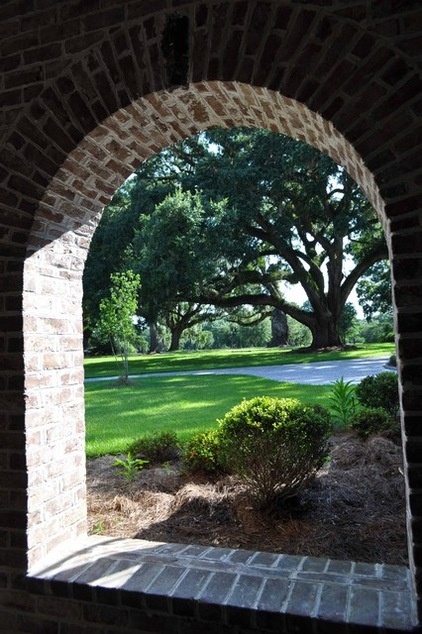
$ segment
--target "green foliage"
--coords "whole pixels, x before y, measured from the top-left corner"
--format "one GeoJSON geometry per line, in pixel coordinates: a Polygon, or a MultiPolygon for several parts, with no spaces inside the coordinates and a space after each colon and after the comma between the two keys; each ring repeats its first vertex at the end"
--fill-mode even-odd
{"type": "MultiPolygon", "coordinates": [[[[345,170],[314,148],[286,136],[260,129],[234,128],[230,129],[212,129],[177,143],[145,161],[114,198],[97,230],[84,276],[86,320],[90,328],[95,321],[92,297],[99,299],[107,292],[109,273],[130,267],[141,273],[143,282],[141,307],[147,322],[168,321],[168,314],[179,302],[233,308],[248,304],[256,307],[275,306],[310,329],[316,347],[341,344],[340,316],[351,290],[361,275],[374,263],[387,255],[384,238],[376,214],[345,170]],[[309,313],[286,301],[281,292],[283,281],[300,285],[311,301],[312,309],[309,313]],[[346,254],[353,267],[344,267],[346,254]]],[[[186,325],[179,320],[179,329],[186,325]]]]}
{"type": "Polygon", "coordinates": [[[258,347],[266,346],[271,338],[271,324],[270,319],[266,318],[258,323],[254,323],[250,325],[244,325],[237,323],[233,317],[229,316],[224,316],[203,327],[212,334],[212,347],[216,349],[221,349],[228,348],[232,349],[258,347]]]}
{"type": "Polygon", "coordinates": [[[329,408],[335,422],[342,428],[346,428],[350,423],[356,411],[358,403],[355,393],[355,387],[351,381],[344,381],[343,376],[332,384],[331,389],[331,393],[329,399],[329,408]]]}
{"type": "Polygon", "coordinates": [[[395,372],[386,371],[378,374],[365,377],[356,387],[356,395],[362,406],[369,407],[382,408],[395,416],[397,415],[399,408],[398,378],[395,372]]]}
{"type": "Polygon", "coordinates": [[[132,442],[128,448],[131,454],[152,464],[162,464],[176,459],[180,456],[181,448],[176,433],[171,431],[158,432],[150,433],[132,442]]]}
{"type": "Polygon", "coordinates": [[[370,321],[377,315],[381,316],[388,314],[392,315],[392,299],[391,278],[390,265],[388,261],[384,260],[376,263],[369,268],[367,272],[359,281],[357,285],[356,290],[360,305],[362,308],[366,318],[370,321]]]}
{"type": "Polygon", "coordinates": [[[307,485],[324,462],[327,456],[327,441],[332,429],[330,413],[324,408],[317,405],[305,405],[296,399],[273,398],[264,396],[244,401],[230,410],[219,423],[218,433],[221,451],[220,457],[229,471],[240,476],[244,481],[259,507],[264,508],[291,498],[307,485]]]}
{"type": "Polygon", "coordinates": [[[130,452],[128,452],[126,459],[116,459],[112,466],[116,467],[119,474],[123,476],[126,480],[132,481],[136,475],[137,472],[143,469],[143,468],[148,462],[148,460],[134,458],[130,452]]]}
{"type": "Polygon", "coordinates": [[[371,317],[370,321],[364,321],[361,325],[361,329],[360,333],[363,340],[368,343],[385,342],[394,342],[394,328],[392,312],[390,311],[382,315],[374,317],[371,317]]]}
{"type": "Polygon", "coordinates": [[[222,473],[225,470],[221,460],[221,447],[220,438],[217,430],[210,430],[195,435],[186,445],[184,455],[184,464],[187,471],[195,473],[197,472],[212,476],[222,473]]]}
{"type": "Polygon", "coordinates": [[[290,346],[295,347],[309,347],[312,341],[312,336],[311,332],[309,328],[303,324],[297,321],[288,315],[287,317],[288,325],[288,342],[290,346]]]}
{"type": "Polygon", "coordinates": [[[400,430],[397,416],[395,417],[385,409],[382,407],[362,407],[357,412],[353,418],[351,427],[361,438],[367,438],[372,435],[379,434],[388,434],[399,435],[400,430]]]}
{"type": "Polygon", "coordinates": [[[354,306],[351,302],[347,302],[344,307],[341,315],[339,328],[342,339],[345,343],[354,343],[361,340],[359,322],[357,318],[357,312],[354,306]]]}
{"type": "Polygon", "coordinates": [[[187,351],[192,350],[197,350],[212,349],[214,346],[214,338],[212,332],[203,327],[201,323],[184,331],[180,341],[180,348],[187,351]]]}

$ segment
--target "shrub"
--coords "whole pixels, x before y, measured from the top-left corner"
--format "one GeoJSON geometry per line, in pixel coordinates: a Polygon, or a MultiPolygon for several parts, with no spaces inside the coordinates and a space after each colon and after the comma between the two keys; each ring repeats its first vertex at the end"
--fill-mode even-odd
{"type": "Polygon", "coordinates": [[[381,407],[362,407],[356,414],[353,419],[351,426],[361,438],[367,438],[372,435],[378,434],[389,435],[399,435],[400,429],[398,418],[390,413],[385,409],[381,407]]]}
{"type": "Polygon", "coordinates": [[[399,401],[398,382],[397,373],[388,371],[366,377],[356,386],[356,395],[362,406],[376,408],[380,407],[383,408],[393,415],[397,415],[399,408],[399,401]]]}
{"type": "Polygon", "coordinates": [[[167,431],[168,432],[157,432],[146,435],[134,441],[128,448],[128,452],[137,457],[146,460],[152,464],[162,463],[177,459],[181,454],[181,448],[176,433],[167,431]]]}
{"type": "Polygon", "coordinates": [[[212,430],[197,434],[187,443],[184,454],[184,464],[188,472],[198,472],[213,476],[225,471],[220,458],[221,451],[219,435],[217,430],[212,430]]]}
{"type": "Polygon", "coordinates": [[[268,507],[292,497],[308,484],[327,457],[327,441],[332,428],[330,413],[321,406],[302,405],[299,400],[267,397],[257,397],[233,407],[219,423],[219,438],[220,456],[229,471],[238,475],[245,481],[259,508],[268,507]]]}

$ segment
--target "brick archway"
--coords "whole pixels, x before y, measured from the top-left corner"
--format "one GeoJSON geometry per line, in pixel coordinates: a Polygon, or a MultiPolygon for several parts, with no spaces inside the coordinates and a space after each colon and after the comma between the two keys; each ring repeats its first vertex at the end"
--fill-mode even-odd
{"type": "MultiPolygon", "coordinates": [[[[417,37],[421,14],[416,2],[396,10],[388,4],[350,7],[339,0],[332,3],[270,2],[142,2],[127,0],[102,10],[96,2],[29,3],[24,9],[17,0],[0,7],[3,85],[0,139],[1,231],[0,271],[4,292],[0,305],[3,328],[4,369],[0,369],[3,408],[1,434],[5,442],[0,458],[5,477],[0,560],[10,597],[16,592],[15,575],[26,570],[27,550],[32,567],[64,540],[76,538],[84,532],[82,344],[81,321],[81,275],[89,242],[102,209],[114,191],[141,160],[178,139],[213,125],[244,125],[268,127],[308,141],[347,167],[381,215],[390,245],[394,280],[408,492],[410,554],[418,596],[420,587],[421,499],[420,367],[421,302],[420,297],[420,129],[419,125],[421,82],[417,37]]],[[[19,619],[9,629],[20,630],[19,619]]]]}
{"type": "Polygon", "coordinates": [[[40,460],[44,463],[44,472],[30,487],[28,537],[30,567],[48,553],[54,546],[83,532],[85,509],[83,488],[84,420],[81,382],[83,375],[81,343],[81,277],[89,243],[105,203],[142,160],[179,139],[211,126],[248,126],[268,128],[311,143],[345,166],[361,186],[378,211],[381,220],[385,222],[384,207],[373,177],[355,150],[333,126],[301,104],[271,91],[236,83],[206,82],[169,92],[163,91],[139,100],[107,119],[82,141],[68,157],[49,185],[37,210],[28,242],[29,256],[25,262],[23,306],[27,415],[27,457],[30,474],[37,473],[40,460]],[[62,520],[58,526],[55,512],[44,512],[51,507],[62,514],[62,520]],[[55,427],[63,427],[62,431],[50,432],[55,427]],[[55,440],[47,441],[51,432],[55,440]]]}

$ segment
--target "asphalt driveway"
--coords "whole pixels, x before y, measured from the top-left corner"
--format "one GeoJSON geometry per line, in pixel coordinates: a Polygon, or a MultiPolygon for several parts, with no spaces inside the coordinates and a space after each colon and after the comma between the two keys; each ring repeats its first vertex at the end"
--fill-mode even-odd
{"type": "Polygon", "coordinates": [[[217,370],[211,372],[217,374],[243,374],[256,376],[283,382],[289,382],[305,384],[328,384],[340,378],[353,383],[359,383],[365,376],[376,374],[387,370],[395,372],[395,368],[387,368],[388,357],[379,358],[331,361],[325,361],[309,363],[280,365],[276,366],[262,366],[217,370]]]}
{"type": "MultiPolygon", "coordinates": [[[[183,375],[208,375],[223,374],[250,375],[269,379],[281,382],[288,382],[306,384],[329,384],[340,378],[353,383],[359,383],[365,376],[376,374],[387,370],[395,372],[395,368],[387,368],[388,357],[379,357],[375,358],[332,361],[325,361],[309,363],[267,366],[243,367],[224,369],[172,372],[136,375],[131,376],[131,378],[183,375]]],[[[98,379],[87,379],[86,382],[117,379],[119,377],[105,377],[98,379]]]]}

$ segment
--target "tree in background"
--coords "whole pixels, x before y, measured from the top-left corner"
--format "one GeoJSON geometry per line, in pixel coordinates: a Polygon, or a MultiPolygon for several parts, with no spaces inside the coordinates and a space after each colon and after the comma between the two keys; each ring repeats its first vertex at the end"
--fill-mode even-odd
{"type": "Polygon", "coordinates": [[[266,347],[271,338],[271,319],[267,317],[254,323],[242,324],[237,321],[232,320],[230,316],[224,316],[214,321],[203,325],[203,330],[210,333],[212,335],[210,347],[217,349],[228,348],[241,348],[266,347]]]}
{"type": "Polygon", "coordinates": [[[340,326],[341,315],[348,298],[357,281],[373,263],[386,256],[385,239],[374,211],[350,177],[330,159],[306,145],[289,138],[263,130],[212,130],[205,135],[210,149],[206,159],[200,159],[196,171],[202,192],[225,200],[226,217],[225,230],[227,236],[233,229],[238,244],[243,241],[244,257],[227,271],[223,286],[216,285],[206,299],[226,308],[241,304],[274,306],[308,327],[312,334],[312,347],[317,348],[342,345],[340,326]],[[282,281],[300,285],[307,295],[312,310],[306,311],[286,301],[282,291],[282,281]],[[254,288],[252,293],[245,290],[246,285],[254,288]]]}
{"type": "MultiPolygon", "coordinates": [[[[223,312],[206,303],[198,302],[195,298],[201,295],[203,285],[207,284],[216,274],[216,270],[221,264],[218,258],[218,244],[222,241],[210,222],[211,217],[217,227],[217,220],[221,212],[222,203],[204,202],[198,193],[185,192],[178,188],[155,207],[154,213],[141,213],[138,218],[137,228],[133,239],[131,266],[140,274],[143,281],[141,289],[139,310],[150,326],[156,324],[161,320],[169,329],[171,333],[170,350],[178,350],[180,343],[180,338],[185,330],[203,322],[217,318],[223,312]]],[[[154,351],[152,344],[150,351],[154,351]]]]}
{"type": "Polygon", "coordinates": [[[355,306],[351,302],[347,302],[344,307],[341,317],[340,322],[340,331],[342,339],[345,343],[355,343],[361,339],[360,334],[360,327],[359,322],[357,318],[357,312],[355,306]]]}
{"type": "Polygon", "coordinates": [[[140,276],[129,270],[124,272],[111,274],[111,286],[109,296],[102,299],[99,306],[99,318],[96,327],[101,334],[109,339],[112,351],[117,361],[120,357],[121,379],[122,383],[128,383],[128,358],[130,347],[136,340],[136,334],[134,322],[138,305],[138,292],[140,284],[140,276]]]}
{"type": "MultiPolygon", "coordinates": [[[[263,130],[235,129],[228,130],[214,129],[178,143],[146,161],[125,185],[131,222],[124,221],[130,240],[114,246],[132,268],[142,275],[140,310],[152,327],[176,312],[178,304],[219,308],[230,311],[247,305],[254,311],[278,310],[305,325],[312,334],[312,347],[319,348],[342,345],[341,317],[349,295],[356,283],[373,264],[386,257],[385,239],[374,211],[345,171],[315,149],[287,137],[263,130]],[[300,285],[307,295],[311,310],[305,310],[286,300],[283,291],[283,282],[300,285]]],[[[108,258],[117,262],[111,247],[108,252],[108,258]]]]}
{"type": "Polygon", "coordinates": [[[285,313],[279,309],[275,308],[271,314],[271,339],[268,344],[268,347],[280,347],[288,345],[288,337],[289,331],[287,317],[285,313]]]}

